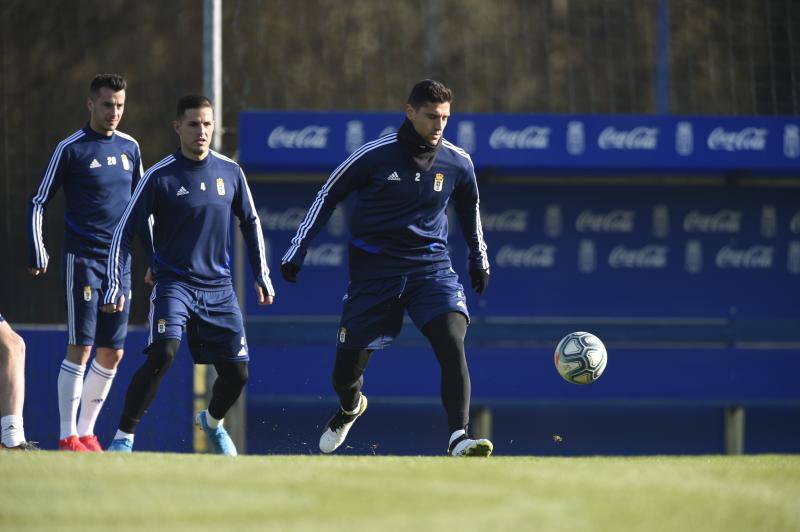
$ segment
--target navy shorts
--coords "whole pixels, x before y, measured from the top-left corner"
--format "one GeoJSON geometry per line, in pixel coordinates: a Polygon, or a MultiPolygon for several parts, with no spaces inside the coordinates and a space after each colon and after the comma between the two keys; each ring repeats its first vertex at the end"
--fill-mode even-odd
{"type": "Polygon", "coordinates": [[[389,346],[401,330],[405,310],[415,325],[419,329],[437,316],[451,312],[460,312],[470,321],[463,288],[456,273],[450,268],[437,271],[375,280],[351,281],[344,299],[344,306],[338,333],[338,346],[347,349],[381,349],[389,346]]]}
{"type": "Polygon", "coordinates": [[[210,364],[218,362],[243,362],[249,360],[248,350],[242,317],[237,297],[232,287],[210,290],[197,289],[175,282],[156,282],[151,293],[150,322],[150,334],[146,353],[152,343],[166,339],[181,339],[183,331],[187,332],[189,349],[196,364],[210,364]]]}
{"type": "Polygon", "coordinates": [[[102,282],[105,277],[107,261],[85,258],[67,252],[62,263],[62,276],[65,286],[67,314],[68,345],[93,346],[117,349],[122,349],[126,338],[131,296],[130,260],[126,266],[122,281],[122,292],[127,298],[122,312],[110,314],[99,311],[103,301],[102,282]]]}

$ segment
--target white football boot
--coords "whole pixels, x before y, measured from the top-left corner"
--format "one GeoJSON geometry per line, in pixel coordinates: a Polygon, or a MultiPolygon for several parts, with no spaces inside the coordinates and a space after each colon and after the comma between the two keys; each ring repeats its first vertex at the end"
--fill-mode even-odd
{"type": "Polygon", "coordinates": [[[465,432],[451,441],[448,448],[448,455],[453,456],[471,456],[488,457],[493,451],[493,445],[491,441],[487,439],[470,439],[465,432]]]}
{"type": "Polygon", "coordinates": [[[320,438],[319,447],[322,452],[328,454],[334,452],[345,440],[350,429],[358,417],[366,410],[368,402],[365,395],[360,393],[359,403],[355,410],[351,412],[346,412],[340,407],[336,414],[328,421],[325,431],[320,438]]]}

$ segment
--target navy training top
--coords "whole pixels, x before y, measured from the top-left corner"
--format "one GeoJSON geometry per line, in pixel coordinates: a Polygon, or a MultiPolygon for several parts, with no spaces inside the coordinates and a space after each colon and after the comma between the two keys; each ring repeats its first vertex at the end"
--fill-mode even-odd
{"type": "Polygon", "coordinates": [[[257,283],[270,295],[274,296],[265,254],[265,246],[260,221],[244,173],[236,162],[212,150],[202,161],[189,160],[178,150],[149,168],[137,186],[116,230],[109,252],[108,274],[103,287],[106,291],[104,303],[118,302],[122,263],[120,259],[129,249],[133,237],[152,214],[154,219],[152,228],[154,253],[151,265],[154,281],[176,281],[193,288],[210,289],[231,286],[230,229],[232,213],[239,219],[253,273],[257,283]]]}
{"type": "Polygon", "coordinates": [[[311,242],[328,220],[339,202],[351,193],[357,195],[348,221],[351,233],[349,260],[349,271],[351,280],[366,280],[436,270],[452,266],[447,249],[448,227],[446,208],[452,198],[469,251],[469,269],[489,269],[489,264],[480,220],[478,187],[471,158],[465,151],[444,139],[435,156],[432,167],[427,171],[419,170],[410,153],[397,139],[397,134],[393,133],[366,144],[357,150],[333,172],[316,196],[282,260],[301,266],[311,242]]]}
{"type": "Polygon", "coordinates": [[[28,265],[32,268],[46,268],[49,260],[43,237],[42,229],[45,207],[62,185],[65,197],[65,236],[64,251],[81,257],[106,260],[114,229],[131,197],[132,189],[142,176],[142,165],[139,145],[133,137],[116,130],[110,137],[95,132],[88,124],[81,129],[58,143],[44,172],[42,180],[36,192],[31,196],[28,207],[28,265]]]}

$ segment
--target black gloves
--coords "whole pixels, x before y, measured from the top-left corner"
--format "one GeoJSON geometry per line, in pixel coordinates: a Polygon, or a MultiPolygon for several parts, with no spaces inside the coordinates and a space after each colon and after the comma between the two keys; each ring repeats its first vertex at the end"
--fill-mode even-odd
{"type": "Polygon", "coordinates": [[[469,273],[471,280],[471,285],[477,294],[482,295],[486,290],[488,285],[490,272],[489,273],[489,269],[470,269],[469,273]]]}
{"type": "Polygon", "coordinates": [[[301,268],[295,264],[291,262],[285,262],[281,264],[281,273],[283,278],[287,281],[292,283],[296,283],[297,279],[297,275],[301,268]]]}

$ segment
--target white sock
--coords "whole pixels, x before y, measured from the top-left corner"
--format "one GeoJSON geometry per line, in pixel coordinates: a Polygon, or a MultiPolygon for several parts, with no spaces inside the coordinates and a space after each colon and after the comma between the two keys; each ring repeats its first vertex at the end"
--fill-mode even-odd
{"type": "Polygon", "coordinates": [[[125,439],[129,440],[133,443],[135,435],[133,434],[124,432],[118,429],[113,439],[116,440],[121,439],[125,439]]]}
{"type": "Polygon", "coordinates": [[[210,428],[217,428],[224,423],[224,419],[219,420],[215,419],[206,409],[206,419],[207,423],[210,428]]]}
{"type": "Polygon", "coordinates": [[[449,445],[450,445],[457,439],[462,436],[466,434],[466,431],[462,429],[453,432],[450,437],[448,446],[449,445]]]}
{"type": "Polygon", "coordinates": [[[10,415],[0,418],[0,425],[2,428],[2,444],[9,448],[18,446],[26,441],[24,433],[23,418],[21,415],[10,415]]]}
{"type": "Polygon", "coordinates": [[[59,439],[64,439],[72,435],[77,433],[76,417],[82,393],[85,365],[74,364],[66,359],[62,361],[57,383],[59,409],[60,423],[60,434],[59,439]]]}
{"type": "Polygon", "coordinates": [[[83,385],[83,389],[80,406],[80,414],[77,424],[77,432],[80,437],[93,434],[96,421],[105,400],[110,390],[116,371],[107,369],[101,366],[95,357],[89,367],[89,370],[83,385]]]}

